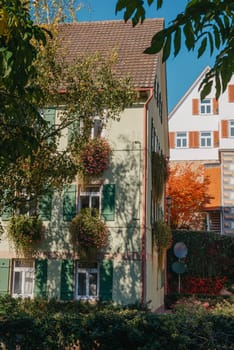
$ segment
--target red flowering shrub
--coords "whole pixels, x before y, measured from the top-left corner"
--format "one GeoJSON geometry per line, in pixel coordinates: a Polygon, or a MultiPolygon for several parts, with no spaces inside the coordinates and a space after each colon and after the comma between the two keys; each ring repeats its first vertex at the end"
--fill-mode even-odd
{"type": "Polygon", "coordinates": [[[84,209],[73,219],[70,225],[69,229],[71,234],[71,238],[73,245],[78,247],[80,246],[82,247],[101,248],[107,245],[108,230],[104,222],[98,217],[98,213],[96,211],[88,209],[84,209]]]}
{"type": "Polygon", "coordinates": [[[102,174],[108,167],[111,150],[109,143],[105,139],[101,138],[95,138],[89,140],[81,150],[79,159],[80,165],[80,172],[85,176],[98,176],[102,174]]]}
{"type": "MultiPolygon", "coordinates": [[[[205,294],[218,295],[224,286],[225,283],[227,279],[226,277],[219,277],[207,278],[195,277],[185,276],[187,277],[182,277],[181,288],[181,293],[190,294],[205,294]]],[[[170,292],[174,291],[174,292],[178,291],[176,289],[176,285],[174,282],[174,286],[171,285],[170,292]]]]}

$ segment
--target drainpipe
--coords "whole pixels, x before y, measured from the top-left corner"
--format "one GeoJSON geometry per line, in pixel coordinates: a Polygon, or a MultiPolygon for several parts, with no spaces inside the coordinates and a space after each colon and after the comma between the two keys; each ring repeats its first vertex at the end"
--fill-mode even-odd
{"type": "Polygon", "coordinates": [[[150,93],[148,98],[144,105],[144,109],[143,130],[143,179],[142,183],[143,187],[142,194],[142,225],[141,229],[142,247],[142,257],[141,255],[142,261],[142,294],[141,298],[142,304],[143,306],[145,303],[145,282],[146,260],[146,245],[145,247],[146,241],[146,192],[147,170],[147,119],[148,105],[151,100],[153,96],[153,87],[149,90],[147,89],[150,93]]]}

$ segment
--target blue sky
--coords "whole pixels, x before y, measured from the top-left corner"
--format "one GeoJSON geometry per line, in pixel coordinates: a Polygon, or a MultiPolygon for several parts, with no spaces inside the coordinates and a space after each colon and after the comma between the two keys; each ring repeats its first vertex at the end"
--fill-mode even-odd
{"type": "MultiPolygon", "coordinates": [[[[194,81],[207,65],[212,65],[215,57],[211,58],[208,52],[198,60],[196,54],[192,52],[188,53],[185,49],[183,49],[176,58],[170,57],[167,63],[167,82],[168,104],[168,110],[170,112],[194,81]]],[[[123,18],[123,13],[119,13],[115,16],[115,10],[116,0],[82,0],[83,6],[79,12],[78,10],[78,21],[93,21],[121,19],[123,18]]],[[[182,12],[187,2],[186,0],[164,0],[164,5],[158,12],[156,9],[156,0],[150,7],[146,5],[146,18],[153,18],[157,17],[164,18],[166,24],[176,17],[179,12],[182,12]]]]}

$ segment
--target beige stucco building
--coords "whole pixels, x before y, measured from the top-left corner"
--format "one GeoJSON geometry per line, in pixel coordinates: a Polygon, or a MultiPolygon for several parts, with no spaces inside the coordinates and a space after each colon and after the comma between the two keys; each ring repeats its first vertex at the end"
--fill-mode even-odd
{"type": "MultiPolygon", "coordinates": [[[[166,88],[166,70],[161,55],[146,55],[142,52],[148,46],[154,33],[163,28],[164,19],[150,19],[133,28],[130,23],[126,24],[121,21],[93,22],[61,25],[59,32],[63,43],[70,52],[69,57],[105,50],[117,49],[118,59],[116,70],[118,76],[131,75],[135,89],[140,97],[133,106],[124,110],[119,121],[110,120],[99,135],[109,141],[112,151],[109,167],[99,178],[84,186],[76,179],[61,192],[55,192],[49,197],[50,205],[40,213],[46,227],[45,239],[36,252],[29,260],[17,255],[6,233],[0,243],[0,285],[1,293],[9,292],[13,295],[51,297],[61,300],[94,299],[110,300],[122,304],[129,304],[137,302],[149,303],[152,310],[160,309],[164,302],[164,266],[159,270],[158,265],[157,249],[152,243],[152,226],[155,220],[164,219],[164,198],[155,206],[152,202],[152,152],[158,152],[168,157],[167,95],[166,88]],[[89,207],[96,205],[109,230],[109,243],[107,248],[99,251],[95,257],[84,257],[71,246],[68,227],[71,220],[85,203],[89,207]]],[[[47,108],[43,113],[55,123],[60,114],[59,109],[47,108]]],[[[66,147],[69,130],[64,130],[60,147],[66,147]]],[[[8,218],[2,218],[2,224],[6,228],[8,218]]]]}

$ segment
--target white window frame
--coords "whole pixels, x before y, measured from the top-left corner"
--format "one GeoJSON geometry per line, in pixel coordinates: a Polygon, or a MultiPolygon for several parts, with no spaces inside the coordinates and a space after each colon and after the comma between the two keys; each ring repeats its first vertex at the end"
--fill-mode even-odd
{"type": "Polygon", "coordinates": [[[33,297],[34,287],[35,271],[34,264],[34,260],[16,259],[14,260],[13,260],[12,281],[12,296],[14,297],[31,298],[33,297]],[[21,276],[20,283],[21,292],[20,293],[16,293],[14,292],[15,288],[15,282],[16,284],[15,278],[15,274],[20,272],[21,276]],[[31,274],[31,291],[30,293],[25,291],[26,287],[26,285],[27,273],[31,274]],[[19,262],[22,261],[22,266],[16,266],[17,262],[19,262]]]}
{"type": "Polygon", "coordinates": [[[203,115],[208,115],[212,114],[212,103],[211,99],[207,98],[201,101],[200,102],[200,114],[203,115]]]}
{"type": "Polygon", "coordinates": [[[99,296],[99,283],[100,278],[99,265],[97,262],[89,263],[82,263],[78,261],[76,262],[75,279],[75,299],[79,300],[80,299],[91,299],[96,300],[99,296]],[[90,285],[90,278],[89,280],[90,273],[94,273],[97,274],[96,294],[97,295],[90,295],[89,291],[90,285]],[[78,294],[79,288],[79,278],[78,278],[80,273],[85,274],[86,290],[86,291],[85,295],[80,295],[78,294]],[[95,263],[96,267],[90,265],[94,265],[95,263]]]}
{"type": "Polygon", "coordinates": [[[186,132],[182,132],[182,131],[180,132],[176,132],[176,148],[188,148],[188,133],[186,132]],[[183,144],[185,140],[186,144],[186,145],[183,144]],[[178,145],[178,140],[180,143],[180,145],[178,145]]]}
{"type": "Polygon", "coordinates": [[[35,216],[39,215],[38,214],[39,209],[38,206],[38,200],[37,202],[36,198],[30,199],[30,196],[28,195],[24,195],[23,191],[21,197],[24,197],[26,201],[19,203],[18,207],[16,211],[18,215],[35,216]]]}
{"type": "Polygon", "coordinates": [[[213,144],[212,132],[210,131],[201,131],[200,134],[200,147],[203,148],[211,148],[213,144]],[[202,140],[206,141],[205,142],[205,145],[202,145],[202,140]],[[208,145],[208,140],[210,140],[210,145],[208,145]],[[205,135],[206,134],[208,135],[205,135]]]}
{"type": "Polygon", "coordinates": [[[91,139],[96,138],[96,137],[99,138],[103,137],[103,123],[102,119],[98,116],[94,116],[96,117],[93,117],[93,125],[91,129],[91,136],[90,134],[91,139]]]}
{"type": "Polygon", "coordinates": [[[234,137],[234,120],[229,120],[229,137],[234,137]]]}
{"type": "MultiPolygon", "coordinates": [[[[89,135],[91,139],[95,138],[95,137],[99,138],[103,138],[105,137],[106,127],[106,117],[105,114],[102,118],[98,116],[96,116],[92,117],[92,126],[90,131],[90,135],[89,135]]],[[[83,135],[85,126],[84,124],[84,120],[81,118],[79,121],[79,135],[83,135]]],[[[105,110],[104,113],[106,113],[105,110]]]]}
{"type": "Polygon", "coordinates": [[[99,197],[99,214],[101,210],[101,186],[99,185],[88,186],[88,184],[84,189],[82,185],[79,192],[78,205],[78,212],[80,212],[82,208],[81,205],[81,197],[84,196],[89,197],[89,208],[92,209],[92,198],[95,197],[99,197]],[[99,189],[96,191],[90,191],[87,189],[92,189],[90,188],[96,189],[94,188],[99,189]]]}

